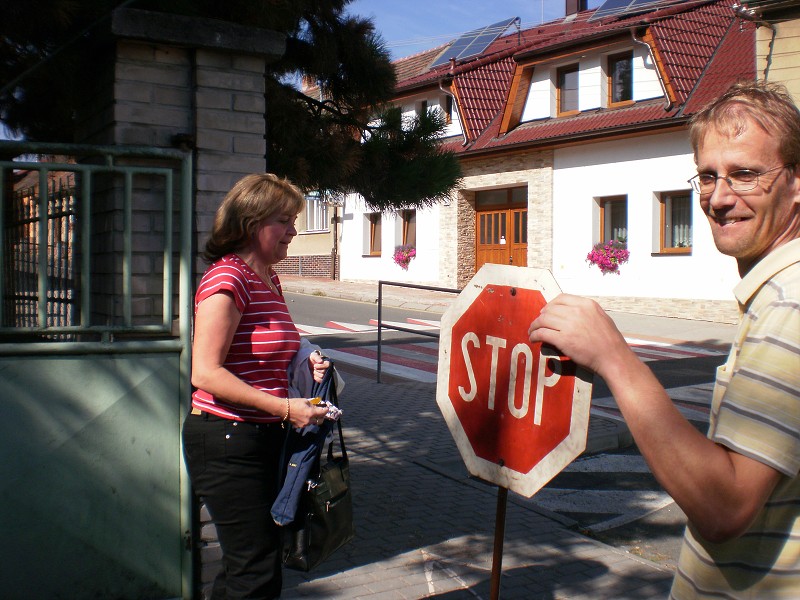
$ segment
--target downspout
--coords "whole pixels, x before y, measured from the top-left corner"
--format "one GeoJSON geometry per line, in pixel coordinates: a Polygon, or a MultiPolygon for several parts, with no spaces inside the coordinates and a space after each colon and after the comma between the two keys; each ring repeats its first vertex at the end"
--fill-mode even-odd
{"type": "MultiPolygon", "coordinates": [[[[459,110],[455,95],[451,92],[447,90],[443,87],[443,79],[438,79],[438,86],[441,91],[452,99],[453,109],[457,111],[459,115],[459,119],[462,131],[463,141],[462,146],[467,146],[469,142],[466,132],[465,123],[459,110]]],[[[451,69],[454,62],[454,60],[451,60],[451,69]]]]}
{"type": "Polygon", "coordinates": [[[631,27],[631,35],[633,42],[645,46],[647,50],[655,69],[662,92],[666,99],[666,103],[664,107],[665,112],[673,109],[673,103],[669,96],[659,68],[650,44],[636,37],[635,29],[631,27]]]}
{"type": "Polygon", "coordinates": [[[741,19],[752,22],[758,27],[762,25],[770,29],[772,33],[769,45],[769,50],[765,59],[764,80],[768,81],[769,71],[771,66],[774,49],[774,45],[777,32],[776,28],[770,23],[760,18],[762,16],[755,9],[747,8],[745,5],[735,2],[732,7],[734,14],[741,19]]]}

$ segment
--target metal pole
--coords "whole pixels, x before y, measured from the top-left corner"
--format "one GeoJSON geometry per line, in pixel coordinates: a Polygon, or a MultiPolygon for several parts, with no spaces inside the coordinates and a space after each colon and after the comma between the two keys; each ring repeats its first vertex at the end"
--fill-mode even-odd
{"type": "Polygon", "coordinates": [[[376,382],[381,384],[380,374],[381,376],[381,346],[382,336],[381,332],[382,326],[382,290],[383,282],[379,280],[378,285],[378,326],[377,349],[377,363],[376,382]]]}
{"type": "Polygon", "coordinates": [[[500,581],[502,569],[503,548],[508,489],[500,486],[499,485],[498,490],[496,510],[496,520],[491,579],[490,600],[499,600],[500,581]]]}

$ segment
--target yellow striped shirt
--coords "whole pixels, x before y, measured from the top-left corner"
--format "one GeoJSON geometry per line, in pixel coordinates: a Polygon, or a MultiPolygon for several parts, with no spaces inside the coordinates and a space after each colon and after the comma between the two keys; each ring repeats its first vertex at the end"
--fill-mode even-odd
{"type": "Polygon", "coordinates": [[[705,598],[758,600],[800,598],[800,420],[800,240],[794,240],[776,249],[757,264],[736,287],[735,293],[744,314],[726,364],[718,368],[713,396],[708,437],[738,453],[768,465],[784,475],[749,529],[737,539],[715,545],[703,539],[688,525],[670,598],[681,600],[705,598]]]}

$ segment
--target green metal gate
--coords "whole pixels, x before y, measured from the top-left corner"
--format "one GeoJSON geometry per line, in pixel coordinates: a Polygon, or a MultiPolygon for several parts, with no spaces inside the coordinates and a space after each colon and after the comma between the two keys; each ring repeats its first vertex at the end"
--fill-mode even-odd
{"type": "Polygon", "coordinates": [[[0,277],[0,483],[0,579],[3,598],[190,598],[193,592],[191,495],[182,462],[180,427],[189,402],[193,214],[191,154],[169,149],[30,144],[0,141],[0,249],[3,267],[0,277]]]}

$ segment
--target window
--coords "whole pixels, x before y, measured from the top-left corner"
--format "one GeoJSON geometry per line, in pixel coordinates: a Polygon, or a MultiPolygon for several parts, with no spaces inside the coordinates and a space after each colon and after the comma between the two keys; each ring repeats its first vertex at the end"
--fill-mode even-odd
{"type": "Polygon", "coordinates": [[[372,256],[381,256],[381,213],[369,213],[365,215],[365,245],[364,254],[372,256]]]}
{"type": "Polygon", "coordinates": [[[633,56],[631,51],[614,55],[608,57],[608,96],[610,105],[633,101],[633,87],[632,66],[633,56]]]}
{"type": "Polygon", "coordinates": [[[660,214],[661,232],[660,251],[666,253],[691,253],[693,232],[691,212],[691,193],[686,191],[661,194],[660,203],[660,214]]]}
{"type": "Polygon", "coordinates": [[[402,227],[401,236],[401,245],[410,245],[416,247],[416,210],[402,210],[400,213],[400,218],[402,227]]]}
{"type": "Polygon", "coordinates": [[[601,242],[616,241],[627,243],[628,232],[627,231],[627,196],[617,196],[615,197],[604,198],[600,200],[600,222],[601,242]]]}
{"type": "Polygon", "coordinates": [[[579,110],[578,97],[578,65],[572,65],[557,70],[557,93],[558,111],[559,115],[577,112],[579,110]]]}
{"type": "Polygon", "coordinates": [[[427,98],[426,100],[422,100],[417,103],[417,111],[418,115],[426,114],[428,109],[428,103],[427,98]]]}
{"type": "Polygon", "coordinates": [[[452,123],[453,119],[453,97],[449,95],[445,95],[444,100],[444,110],[446,123],[448,124],[452,123]]]}
{"type": "Polygon", "coordinates": [[[328,207],[327,203],[323,200],[317,192],[306,195],[305,218],[305,231],[311,232],[324,231],[329,231],[328,207]]]}

